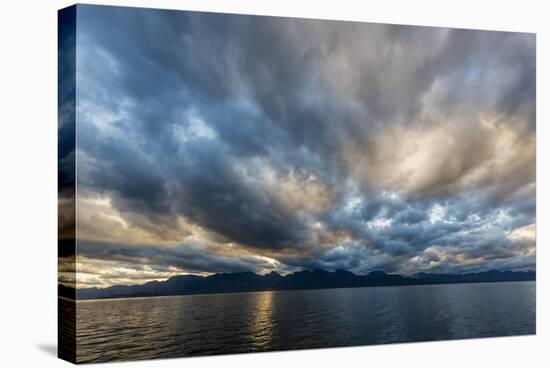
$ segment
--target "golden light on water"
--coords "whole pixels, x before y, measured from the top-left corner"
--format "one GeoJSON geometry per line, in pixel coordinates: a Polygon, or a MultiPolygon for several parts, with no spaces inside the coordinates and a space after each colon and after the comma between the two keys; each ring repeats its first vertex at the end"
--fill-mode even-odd
{"type": "Polygon", "coordinates": [[[259,292],[255,296],[255,304],[253,308],[254,313],[252,322],[250,324],[250,334],[254,350],[265,350],[270,347],[273,337],[273,291],[259,292]]]}

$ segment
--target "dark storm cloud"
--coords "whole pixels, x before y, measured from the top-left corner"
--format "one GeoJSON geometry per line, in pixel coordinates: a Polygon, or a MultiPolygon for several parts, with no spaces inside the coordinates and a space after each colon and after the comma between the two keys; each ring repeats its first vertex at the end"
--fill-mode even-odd
{"type": "MultiPolygon", "coordinates": [[[[334,269],[343,268],[363,272],[379,267],[391,271],[414,270],[411,259],[418,259],[418,269],[446,266],[438,250],[449,248],[449,264],[475,258],[502,260],[499,267],[506,267],[526,244],[508,239],[512,230],[534,223],[535,46],[534,35],[311,20],[89,6],[78,7],[79,186],[83,193],[105,195],[130,226],[137,213],[154,223],[174,225],[182,217],[208,231],[220,241],[233,242],[249,250],[276,257],[282,263],[294,267],[334,269]]],[[[160,247],[148,247],[146,258],[160,264],[174,264],[173,258],[160,247]]],[[[111,247],[107,258],[130,251],[111,247]]],[[[181,264],[182,268],[207,271],[209,263],[199,267],[181,264]]],[[[138,257],[139,246],[123,257],[138,257]]],[[[252,269],[256,266],[239,262],[239,267],[252,269]]]]}
{"type": "MultiPolygon", "coordinates": [[[[390,198],[386,195],[375,198],[363,198],[351,207],[344,204],[335,207],[325,219],[327,226],[333,230],[348,230],[354,235],[349,248],[332,249],[328,251],[321,250],[316,253],[314,259],[299,260],[307,264],[324,264],[328,269],[352,268],[359,272],[364,272],[373,268],[373,258],[377,266],[392,271],[401,271],[405,262],[416,256],[425,257],[426,250],[434,246],[451,249],[451,254],[460,254],[463,259],[478,259],[486,260],[511,258],[535,245],[533,239],[509,239],[509,233],[515,229],[522,228],[536,222],[531,207],[526,209],[511,207],[492,207],[490,202],[480,193],[468,192],[454,198],[447,199],[407,201],[398,197],[390,198]]],[[[290,260],[289,264],[297,265],[296,260],[290,260]]],[[[479,269],[489,269],[479,264],[479,269]]]]}
{"type": "MultiPolygon", "coordinates": [[[[71,257],[74,253],[74,241],[76,237],[75,164],[75,115],[76,93],[75,87],[76,67],[76,12],[75,7],[59,12],[58,25],[59,29],[58,42],[58,165],[58,257],[71,257]]],[[[68,271],[60,270],[60,277],[66,281],[71,278],[74,286],[74,261],[73,269],[68,271]]]]}
{"type": "MultiPolygon", "coordinates": [[[[58,190],[60,199],[74,198],[75,182],[75,138],[76,134],[75,127],[76,83],[76,9],[72,8],[60,13],[58,21],[59,25],[58,48],[58,57],[59,61],[58,66],[58,143],[58,190]]],[[[63,221],[60,225],[60,232],[62,232],[63,221]]],[[[74,213],[72,213],[70,217],[74,217],[74,213]]],[[[74,233],[74,223],[72,227],[74,233]]]]}
{"type": "Polygon", "coordinates": [[[80,256],[98,260],[118,262],[134,269],[140,270],[140,265],[150,267],[154,270],[165,271],[170,267],[195,273],[208,272],[220,273],[225,272],[259,271],[265,269],[273,268],[272,264],[261,258],[243,255],[236,257],[217,254],[209,254],[204,248],[197,244],[175,245],[164,247],[145,245],[138,246],[134,245],[114,244],[84,241],[78,243],[78,252],[80,256]]]}

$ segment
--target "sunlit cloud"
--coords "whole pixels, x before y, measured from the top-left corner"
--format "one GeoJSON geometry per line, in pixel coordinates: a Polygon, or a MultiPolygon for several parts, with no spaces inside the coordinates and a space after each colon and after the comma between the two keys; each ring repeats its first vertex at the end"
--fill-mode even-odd
{"type": "MultiPolygon", "coordinates": [[[[79,15],[77,132],[78,148],[70,157],[77,158],[77,256],[61,259],[64,280],[70,284],[72,267],[76,267],[78,287],[143,283],[185,273],[204,275],[219,272],[291,272],[302,269],[346,269],[361,274],[376,270],[409,274],[417,272],[476,272],[490,269],[531,270],[535,268],[535,37],[529,34],[290,19],[179,12],[112,11],[102,7],[85,8],[79,15]]],[[[60,200],[59,212],[70,214],[74,202],[60,200]]]]}

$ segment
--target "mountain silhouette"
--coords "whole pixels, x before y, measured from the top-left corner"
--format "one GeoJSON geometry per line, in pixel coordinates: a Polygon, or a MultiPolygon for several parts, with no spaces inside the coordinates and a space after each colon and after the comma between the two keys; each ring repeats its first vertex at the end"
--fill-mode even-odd
{"type": "Polygon", "coordinates": [[[208,276],[184,275],[174,276],[164,281],[153,281],[140,285],[120,285],[103,288],[91,288],[75,289],[59,284],[59,296],[77,300],[109,298],[157,296],[245,292],[275,290],[288,290],[388,286],[438,284],[516,281],[528,281],[536,279],[536,272],[525,272],[501,271],[492,270],[484,272],[464,274],[441,274],[417,273],[407,277],[396,274],[389,274],[382,271],[374,271],[364,275],[357,275],[349,271],[339,270],[332,272],[321,270],[300,271],[283,276],[275,272],[264,275],[256,274],[252,272],[226,273],[215,274],[208,276]]]}

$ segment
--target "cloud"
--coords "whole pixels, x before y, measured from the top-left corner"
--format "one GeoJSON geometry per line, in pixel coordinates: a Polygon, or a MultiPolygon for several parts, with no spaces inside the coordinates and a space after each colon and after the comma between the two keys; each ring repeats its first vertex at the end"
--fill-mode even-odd
{"type": "Polygon", "coordinates": [[[196,274],[253,271],[259,273],[264,273],[279,269],[279,262],[264,256],[241,254],[231,256],[210,251],[200,242],[187,241],[187,243],[158,246],[146,244],[140,245],[115,244],[102,242],[80,241],[78,245],[78,255],[76,265],[78,287],[89,285],[90,278],[99,282],[104,286],[115,281],[115,283],[130,283],[144,280],[149,281],[163,279],[178,274],[187,273],[196,274]]]}
{"type": "MultiPolygon", "coordinates": [[[[350,269],[360,273],[375,269],[405,272],[436,268],[458,270],[474,267],[526,267],[534,262],[534,254],[522,254],[522,241],[508,239],[510,231],[535,223],[535,37],[529,34],[202,13],[108,7],[79,6],[77,57],[78,89],[78,145],[79,225],[83,239],[127,246],[109,246],[103,260],[134,261],[145,251],[147,261],[200,272],[262,268],[254,261],[266,256],[289,268],[350,269]],[[177,258],[173,246],[198,236],[209,245],[177,258]],[[219,260],[220,249],[231,243],[235,246],[228,259],[219,260]],[[434,222],[429,213],[435,208],[445,209],[434,222]],[[200,252],[204,258],[215,257],[198,266],[200,252]],[[183,263],[185,256],[196,261],[183,263]]],[[[99,247],[85,257],[100,257],[99,247]]]]}

